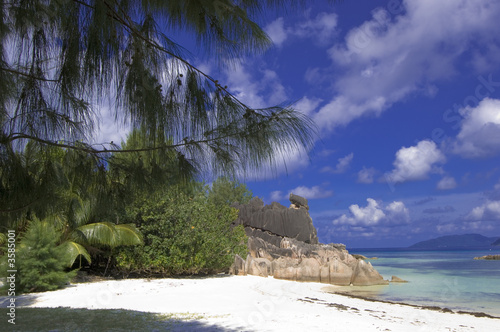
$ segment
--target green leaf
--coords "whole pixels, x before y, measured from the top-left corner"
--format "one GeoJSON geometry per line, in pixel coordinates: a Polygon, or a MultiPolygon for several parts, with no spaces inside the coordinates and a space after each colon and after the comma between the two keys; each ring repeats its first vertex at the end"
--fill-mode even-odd
{"type": "Polygon", "coordinates": [[[67,259],[67,266],[70,267],[74,264],[75,260],[81,255],[89,262],[87,263],[91,263],[91,258],[89,254],[85,248],[81,245],[75,242],[71,241],[66,241],[59,246],[63,251],[66,255],[67,259]]]}
{"type": "Polygon", "coordinates": [[[120,244],[118,245],[138,245],[143,243],[143,237],[141,232],[136,228],[134,224],[122,224],[120,225],[115,225],[115,228],[119,235],[120,240],[120,244]]]}
{"type": "Polygon", "coordinates": [[[137,230],[133,224],[122,225],[118,225],[108,222],[100,222],[98,223],[92,223],[78,227],[77,230],[83,234],[89,244],[94,245],[108,246],[112,248],[122,245],[133,245],[142,243],[142,234],[137,230]]]}

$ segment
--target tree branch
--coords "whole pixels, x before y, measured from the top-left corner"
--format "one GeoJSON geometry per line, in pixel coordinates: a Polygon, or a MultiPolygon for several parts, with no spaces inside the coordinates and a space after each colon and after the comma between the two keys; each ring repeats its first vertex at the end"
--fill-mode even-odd
{"type": "Polygon", "coordinates": [[[16,70],[0,66],[0,70],[8,72],[25,77],[30,78],[41,81],[50,82],[59,82],[59,80],[48,79],[41,77],[36,76],[16,70]]]}
{"type": "MultiPolygon", "coordinates": [[[[113,153],[121,153],[142,152],[171,149],[201,144],[207,144],[216,141],[237,136],[244,132],[248,135],[259,131],[260,130],[248,131],[242,131],[244,130],[211,138],[199,140],[189,140],[185,139],[185,142],[181,143],[135,149],[95,149],[88,145],[82,143],[82,146],[79,146],[61,142],[57,142],[44,139],[34,136],[21,133],[14,133],[8,136],[6,140],[8,143],[16,140],[25,139],[35,141],[42,144],[75,150],[92,154],[113,153]]],[[[103,146],[110,143],[104,143],[100,144],[95,144],[103,146]]]]}
{"type": "MultiPolygon", "coordinates": [[[[232,94],[226,88],[219,84],[219,81],[204,72],[193,65],[188,61],[163,47],[156,42],[142,35],[133,25],[133,21],[126,13],[122,11],[123,17],[121,17],[119,13],[117,13],[107,1],[104,1],[106,5],[113,15],[109,15],[121,24],[126,28],[128,32],[144,41],[145,43],[166,54],[174,58],[198,73],[210,81],[218,88],[223,91],[235,101],[240,105],[246,109],[253,109],[245,104],[232,94]]],[[[75,2],[80,3],[78,0],[74,0],[75,2]]]]}

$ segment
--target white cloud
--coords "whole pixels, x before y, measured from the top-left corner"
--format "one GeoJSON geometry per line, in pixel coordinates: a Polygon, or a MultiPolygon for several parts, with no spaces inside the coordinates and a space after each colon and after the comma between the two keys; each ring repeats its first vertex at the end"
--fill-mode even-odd
{"type": "Polygon", "coordinates": [[[334,13],[329,13],[323,12],[318,14],[315,18],[309,19],[301,23],[295,28],[294,33],[296,35],[303,38],[313,38],[323,45],[326,45],[332,38],[336,34],[336,30],[338,22],[338,16],[334,13]]]}
{"type": "Polygon", "coordinates": [[[276,46],[281,46],[287,38],[287,32],[284,27],[284,19],[281,17],[271,23],[267,25],[264,29],[265,31],[271,39],[276,46]]]}
{"type": "Polygon", "coordinates": [[[395,201],[386,206],[386,213],[388,221],[393,224],[407,224],[410,222],[410,218],[409,211],[406,207],[404,203],[400,201],[395,201]]]}
{"type": "Polygon", "coordinates": [[[338,18],[337,14],[322,12],[313,18],[308,18],[292,26],[286,27],[283,17],[279,18],[267,25],[264,29],[275,45],[279,47],[282,46],[289,37],[294,36],[300,38],[307,38],[312,39],[321,45],[327,45],[336,34],[337,30],[338,18]]]}
{"type": "Polygon", "coordinates": [[[456,188],[457,186],[456,180],[452,177],[448,176],[445,176],[439,181],[437,185],[437,189],[442,190],[450,190],[456,188]]]}
{"type": "Polygon", "coordinates": [[[321,150],[318,154],[320,156],[325,158],[329,158],[328,157],[336,152],[336,150],[330,149],[323,149],[325,150],[321,150]]]}
{"type": "Polygon", "coordinates": [[[315,67],[311,68],[308,68],[304,74],[304,78],[306,82],[312,85],[316,86],[321,83],[328,79],[328,77],[321,68],[315,67]]]}
{"type": "Polygon", "coordinates": [[[500,220],[500,201],[490,201],[480,206],[476,207],[468,214],[467,219],[476,221],[489,220],[500,220]]]}
{"type": "Polygon", "coordinates": [[[374,182],[374,177],[377,172],[374,168],[366,168],[364,166],[362,170],[358,172],[358,177],[357,182],[359,183],[370,184],[374,182]]]}
{"type": "Polygon", "coordinates": [[[253,77],[245,65],[241,64],[231,68],[232,69],[226,72],[227,84],[234,95],[242,102],[253,108],[262,108],[280,104],[284,102],[288,99],[286,92],[286,90],[276,72],[266,69],[258,72],[261,77],[253,77]]]}
{"type": "Polygon", "coordinates": [[[334,174],[340,174],[346,172],[349,167],[353,159],[353,153],[350,153],[350,154],[344,157],[338,159],[338,162],[335,168],[330,167],[330,166],[325,167],[320,171],[334,174]]]}
{"type": "Polygon", "coordinates": [[[323,100],[316,98],[312,98],[304,97],[301,99],[296,103],[292,106],[295,110],[299,111],[304,114],[309,116],[309,115],[313,113],[314,111],[322,101],[323,100]]]}
{"type": "Polygon", "coordinates": [[[457,136],[452,148],[454,152],[468,158],[484,157],[494,155],[500,153],[500,100],[486,98],[479,103],[476,108],[467,107],[459,111],[463,118],[460,131],[457,136]]]}
{"type": "Polygon", "coordinates": [[[439,150],[434,142],[428,140],[424,140],[419,142],[416,146],[401,148],[396,154],[396,158],[393,164],[395,166],[394,170],[386,175],[386,180],[396,183],[426,179],[430,173],[438,173],[442,170],[434,165],[445,163],[446,159],[443,153],[439,150]]]}
{"type": "Polygon", "coordinates": [[[484,48],[489,48],[500,43],[496,30],[497,26],[497,18],[500,14],[500,2],[492,0],[479,1],[475,0],[404,0],[404,15],[395,16],[385,9],[374,10],[371,20],[365,22],[347,33],[344,43],[336,45],[330,49],[329,53],[336,66],[344,69],[343,73],[335,78],[336,96],[318,112],[315,119],[320,127],[329,130],[345,125],[357,118],[368,115],[379,115],[387,108],[414,93],[428,94],[435,82],[453,77],[458,71],[455,67],[456,59],[468,55],[471,62],[478,62],[470,51],[472,43],[484,48]]]}
{"type": "Polygon", "coordinates": [[[112,142],[115,144],[120,145],[122,141],[126,141],[127,135],[129,134],[130,130],[129,126],[120,124],[120,121],[117,121],[113,112],[108,106],[104,106],[99,109],[98,116],[98,129],[96,133],[97,135],[91,139],[91,144],[97,144],[108,143],[112,142]]]}
{"type": "Polygon", "coordinates": [[[375,115],[380,115],[387,106],[387,102],[385,98],[381,96],[376,97],[357,103],[347,95],[350,93],[346,93],[335,98],[327,104],[321,107],[318,112],[314,114],[313,118],[318,126],[323,129],[331,130],[338,126],[345,126],[355,119],[369,113],[375,115]]]}
{"type": "Polygon", "coordinates": [[[270,199],[273,201],[280,201],[288,198],[287,197],[287,196],[282,194],[284,193],[281,191],[274,191],[270,193],[270,199]]]}
{"type": "Polygon", "coordinates": [[[329,197],[333,195],[333,191],[324,189],[318,186],[314,186],[310,188],[308,187],[303,186],[299,186],[289,192],[300,196],[301,196],[307,199],[316,199],[329,197]]]}
{"type": "Polygon", "coordinates": [[[288,199],[291,193],[301,196],[309,200],[312,199],[316,199],[325,198],[333,196],[334,192],[331,190],[326,189],[319,186],[308,187],[304,186],[299,186],[289,191],[286,195],[281,191],[275,191],[271,192],[270,197],[272,201],[278,201],[288,199]]]}
{"type": "Polygon", "coordinates": [[[395,201],[384,207],[378,202],[371,198],[367,198],[368,203],[366,207],[361,207],[356,204],[349,206],[350,215],[343,214],[343,215],[333,221],[333,225],[347,225],[354,226],[371,227],[381,225],[397,225],[408,224],[410,220],[409,210],[405,206],[403,202],[395,201]]]}

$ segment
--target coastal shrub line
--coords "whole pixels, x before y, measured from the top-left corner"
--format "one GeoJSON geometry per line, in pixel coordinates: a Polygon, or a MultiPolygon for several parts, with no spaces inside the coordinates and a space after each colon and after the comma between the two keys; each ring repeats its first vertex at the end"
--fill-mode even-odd
{"type": "Polygon", "coordinates": [[[116,255],[116,267],[125,275],[133,274],[144,275],[170,275],[207,274],[223,272],[227,271],[234,260],[235,253],[246,258],[246,236],[242,225],[232,226],[232,222],[237,219],[238,211],[225,202],[221,203],[223,193],[207,188],[203,190],[198,189],[191,195],[182,192],[168,191],[156,199],[145,200],[129,213],[134,217],[133,221],[138,227],[144,236],[144,244],[131,247],[122,247],[116,255]]]}

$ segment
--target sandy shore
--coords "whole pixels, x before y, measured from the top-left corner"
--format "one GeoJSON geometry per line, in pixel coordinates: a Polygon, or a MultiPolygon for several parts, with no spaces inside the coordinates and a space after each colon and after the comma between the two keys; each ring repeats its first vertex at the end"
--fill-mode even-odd
{"type": "Polygon", "coordinates": [[[18,303],[31,307],[61,307],[100,309],[126,309],[159,313],[174,313],[186,317],[196,317],[196,320],[188,320],[175,325],[175,330],[186,331],[363,331],[500,331],[500,319],[427,310],[396,304],[366,301],[361,299],[326,293],[322,290],[326,285],[317,283],[302,283],[251,276],[218,276],[210,278],[170,279],[133,279],[76,284],[57,291],[25,295],[20,297],[18,303]]]}

